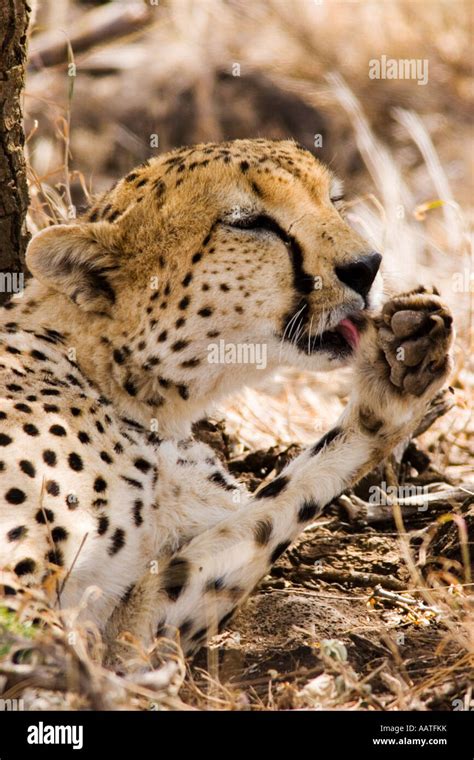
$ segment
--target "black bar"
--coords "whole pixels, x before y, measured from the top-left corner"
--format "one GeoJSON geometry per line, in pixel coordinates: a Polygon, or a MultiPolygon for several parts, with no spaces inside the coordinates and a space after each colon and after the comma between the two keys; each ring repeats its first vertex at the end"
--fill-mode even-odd
{"type": "Polygon", "coordinates": [[[182,756],[188,751],[192,757],[226,755],[242,751],[245,758],[260,751],[265,758],[279,756],[289,747],[293,760],[304,751],[304,758],[372,758],[400,757],[459,760],[473,760],[474,713],[468,711],[438,712],[364,712],[360,711],[216,712],[30,712],[0,712],[0,760],[17,760],[24,757],[96,757],[99,750],[107,750],[106,760],[126,757],[135,760],[145,757],[182,756]],[[71,744],[45,744],[48,739],[67,739],[79,746],[76,751],[71,744]],[[43,740],[42,744],[28,743],[28,737],[32,740],[43,740]],[[55,726],[65,727],[57,736],[55,726]]]}

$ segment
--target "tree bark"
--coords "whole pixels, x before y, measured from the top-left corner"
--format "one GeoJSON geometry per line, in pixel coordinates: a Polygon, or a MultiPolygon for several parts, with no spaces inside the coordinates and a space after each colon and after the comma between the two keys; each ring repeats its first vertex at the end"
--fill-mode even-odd
{"type": "Polygon", "coordinates": [[[24,143],[24,135],[21,104],[21,94],[24,86],[27,34],[30,9],[25,0],[0,0],[0,271],[4,273],[0,278],[0,303],[5,302],[13,292],[18,292],[18,274],[24,269],[25,251],[29,236],[26,227],[26,214],[29,202],[25,160],[23,151],[24,143]]]}

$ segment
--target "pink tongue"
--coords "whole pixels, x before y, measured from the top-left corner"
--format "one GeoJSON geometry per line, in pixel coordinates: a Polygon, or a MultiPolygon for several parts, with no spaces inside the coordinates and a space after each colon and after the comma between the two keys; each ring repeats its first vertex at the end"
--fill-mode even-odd
{"type": "Polygon", "coordinates": [[[342,320],[337,326],[337,328],[343,336],[353,348],[357,348],[360,339],[360,335],[358,329],[351,320],[346,318],[342,320]]]}

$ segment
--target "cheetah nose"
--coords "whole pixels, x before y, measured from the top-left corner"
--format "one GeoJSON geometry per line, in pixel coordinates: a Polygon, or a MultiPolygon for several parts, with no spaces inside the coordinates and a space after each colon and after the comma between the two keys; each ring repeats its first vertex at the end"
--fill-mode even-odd
{"type": "Polygon", "coordinates": [[[372,252],[350,263],[335,267],[335,272],[340,281],[354,290],[365,299],[378,272],[382,257],[378,252],[372,252]]]}

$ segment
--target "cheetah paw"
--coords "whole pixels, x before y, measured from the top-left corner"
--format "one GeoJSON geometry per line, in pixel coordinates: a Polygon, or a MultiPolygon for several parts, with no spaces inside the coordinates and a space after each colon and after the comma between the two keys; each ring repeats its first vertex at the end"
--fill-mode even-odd
{"type": "Polygon", "coordinates": [[[388,364],[390,383],[402,393],[420,397],[429,389],[434,392],[444,383],[452,367],[450,352],[453,339],[453,319],[449,309],[439,296],[435,288],[431,292],[422,287],[414,291],[399,295],[386,303],[377,321],[378,331],[378,342],[388,364]]]}

